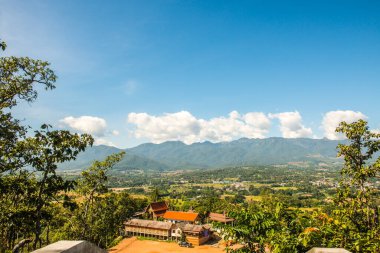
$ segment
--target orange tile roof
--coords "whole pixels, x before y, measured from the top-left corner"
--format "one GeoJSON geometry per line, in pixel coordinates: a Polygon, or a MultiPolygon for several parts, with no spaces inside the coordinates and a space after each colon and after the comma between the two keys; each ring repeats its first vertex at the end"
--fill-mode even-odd
{"type": "Polygon", "coordinates": [[[169,211],[168,211],[164,214],[163,219],[164,217],[164,219],[180,221],[189,221],[194,222],[198,217],[198,213],[190,212],[169,211]]]}

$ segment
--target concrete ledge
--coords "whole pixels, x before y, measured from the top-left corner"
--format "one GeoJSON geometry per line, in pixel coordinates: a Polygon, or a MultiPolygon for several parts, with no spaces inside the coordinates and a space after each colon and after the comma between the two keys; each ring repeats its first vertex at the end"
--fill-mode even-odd
{"type": "Polygon", "coordinates": [[[98,246],[86,241],[70,241],[62,240],[32,252],[33,253],[106,253],[107,251],[98,247],[98,246]]]}
{"type": "Polygon", "coordinates": [[[312,249],[306,252],[307,253],[352,253],[342,248],[312,248],[312,249]]]}

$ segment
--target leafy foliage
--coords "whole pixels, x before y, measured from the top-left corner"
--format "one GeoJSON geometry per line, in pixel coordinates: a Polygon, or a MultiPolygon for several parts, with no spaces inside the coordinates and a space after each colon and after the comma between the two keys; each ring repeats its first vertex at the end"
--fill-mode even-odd
{"type": "MultiPolygon", "coordinates": [[[[54,83],[57,77],[49,67],[49,63],[24,57],[0,57],[0,170],[0,222],[1,233],[0,238],[1,245],[6,248],[12,248],[15,244],[16,239],[20,236],[25,238],[34,233],[34,249],[39,242],[40,246],[42,229],[52,218],[51,207],[54,200],[58,202],[59,193],[70,188],[70,183],[56,174],[57,164],[74,159],[79,152],[84,151],[85,147],[93,144],[93,138],[87,134],[82,135],[72,134],[67,131],[50,131],[49,126],[45,124],[41,126],[41,130],[37,130],[27,137],[29,127],[21,125],[20,121],[12,116],[12,109],[21,101],[32,103],[38,96],[36,85],[41,85],[46,89],[55,89],[54,83]]],[[[4,51],[6,46],[2,41],[1,47],[4,51]]]]}
{"type": "Polygon", "coordinates": [[[238,209],[228,214],[237,220],[233,226],[220,224],[218,226],[223,229],[224,237],[243,243],[244,247],[233,252],[265,252],[265,248],[272,252],[304,252],[313,247],[342,247],[355,252],[380,252],[379,206],[378,191],[373,184],[373,180],[378,177],[380,166],[380,158],[373,158],[380,149],[380,135],[369,130],[367,122],[361,120],[350,124],[343,122],[338,126],[337,131],[346,135],[348,142],[338,144],[338,156],[343,156],[345,164],[341,171],[341,177],[335,200],[337,207],[332,206],[327,208],[330,214],[320,211],[309,213],[286,208],[279,200],[267,199],[263,200],[261,204],[254,203],[245,209],[238,209]]]}
{"type": "Polygon", "coordinates": [[[131,217],[136,211],[140,210],[148,204],[145,200],[136,200],[132,198],[125,191],[118,193],[110,192],[106,186],[107,180],[107,171],[119,161],[124,156],[123,152],[108,156],[104,161],[95,161],[91,167],[82,172],[82,176],[77,180],[72,191],[70,191],[69,198],[65,199],[64,205],[57,209],[57,213],[53,217],[51,224],[51,236],[53,241],[60,240],[86,240],[94,243],[101,247],[106,248],[114,244],[114,241],[122,235],[123,227],[123,222],[131,217]]]}
{"type": "Polygon", "coordinates": [[[5,42],[0,40],[0,49],[4,51],[5,50],[7,46],[5,42]]]}
{"type": "Polygon", "coordinates": [[[221,228],[225,239],[242,243],[245,246],[236,250],[229,249],[230,252],[250,252],[263,253],[269,250],[274,253],[285,252],[303,252],[305,248],[301,240],[297,237],[304,229],[307,224],[307,220],[301,214],[289,209],[281,203],[278,199],[272,198],[268,198],[265,202],[259,203],[252,203],[246,208],[237,210],[228,213],[229,217],[236,219],[233,225],[216,224],[217,227],[221,228]]]}
{"type": "Polygon", "coordinates": [[[337,132],[344,133],[349,140],[349,144],[341,144],[338,146],[339,150],[338,155],[344,157],[345,164],[341,172],[342,177],[340,181],[339,188],[335,202],[339,205],[340,209],[336,210],[336,214],[343,225],[341,226],[345,232],[342,238],[341,245],[349,248],[355,252],[376,252],[380,250],[379,206],[380,202],[376,196],[376,190],[371,183],[371,180],[379,176],[380,166],[380,157],[374,160],[372,158],[380,149],[380,134],[375,133],[370,131],[366,121],[360,120],[350,124],[342,122],[337,129],[337,132]]]}

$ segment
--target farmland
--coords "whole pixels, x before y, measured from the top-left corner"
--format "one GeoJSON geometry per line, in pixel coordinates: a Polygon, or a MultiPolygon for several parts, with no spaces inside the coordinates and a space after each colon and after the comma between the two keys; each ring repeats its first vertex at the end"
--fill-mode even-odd
{"type": "Polygon", "coordinates": [[[117,191],[126,190],[132,197],[139,198],[149,198],[154,188],[158,190],[162,198],[166,199],[176,210],[185,210],[190,207],[199,206],[199,199],[209,198],[217,198],[223,201],[235,204],[241,204],[245,205],[251,201],[261,201],[266,198],[273,196],[281,197],[290,207],[299,208],[312,208],[324,206],[335,192],[339,176],[339,169],[336,167],[325,168],[323,164],[310,167],[301,168],[297,163],[297,166],[289,165],[278,166],[249,166],[202,170],[183,170],[158,172],[140,171],[142,172],[133,171],[129,173],[118,174],[117,172],[112,172],[110,177],[109,186],[112,190],[117,191]]]}

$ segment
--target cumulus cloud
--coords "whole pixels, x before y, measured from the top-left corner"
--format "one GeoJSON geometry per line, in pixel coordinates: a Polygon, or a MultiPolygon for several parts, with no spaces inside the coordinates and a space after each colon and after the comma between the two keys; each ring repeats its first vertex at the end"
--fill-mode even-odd
{"type": "Polygon", "coordinates": [[[101,145],[113,146],[116,147],[116,145],[114,143],[103,138],[95,138],[94,145],[98,146],[101,145]]]}
{"type": "Polygon", "coordinates": [[[329,139],[333,140],[337,140],[345,138],[342,134],[338,133],[334,132],[338,126],[340,122],[344,121],[348,123],[351,123],[356,121],[360,119],[367,119],[367,116],[362,113],[358,111],[358,112],[347,110],[343,111],[339,110],[335,111],[331,111],[326,113],[323,118],[322,122],[322,126],[321,126],[324,131],[324,136],[329,139]]]}
{"type": "Polygon", "coordinates": [[[280,122],[280,130],[284,138],[293,138],[312,137],[313,132],[311,128],[306,128],[302,123],[302,118],[299,112],[295,111],[296,112],[286,112],[274,114],[269,114],[270,119],[271,118],[277,118],[280,122]]]}
{"type": "Polygon", "coordinates": [[[64,118],[59,121],[63,126],[67,126],[73,129],[81,132],[86,133],[100,137],[105,135],[106,130],[107,126],[106,121],[102,118],[91,116],[81,116],[76,118],[76,117],[69,116],[64,118]]]}
{"type": "Polygon", "coordinates": [[[166,141],[180,140],[187,144],[197,142],[206,141],[206,140],[215,142],[224,141],[230,141],[241,137],[256,138],[264,138],[268,132],[270,127],[270,120],[264,113],[258,112],[252,112],[242,115],[235,111],[231,112],[227,117],[219,117],[208,120],[202,119],[198,119],[189,112],[184,111],[173,113],[169,113],[159,116],[155,116],[144,113],[130,113],[128,116],[128,122],[137,126],[133,133],[136,138],[146,138],[155,143],[160,143],[166,141]]]}

